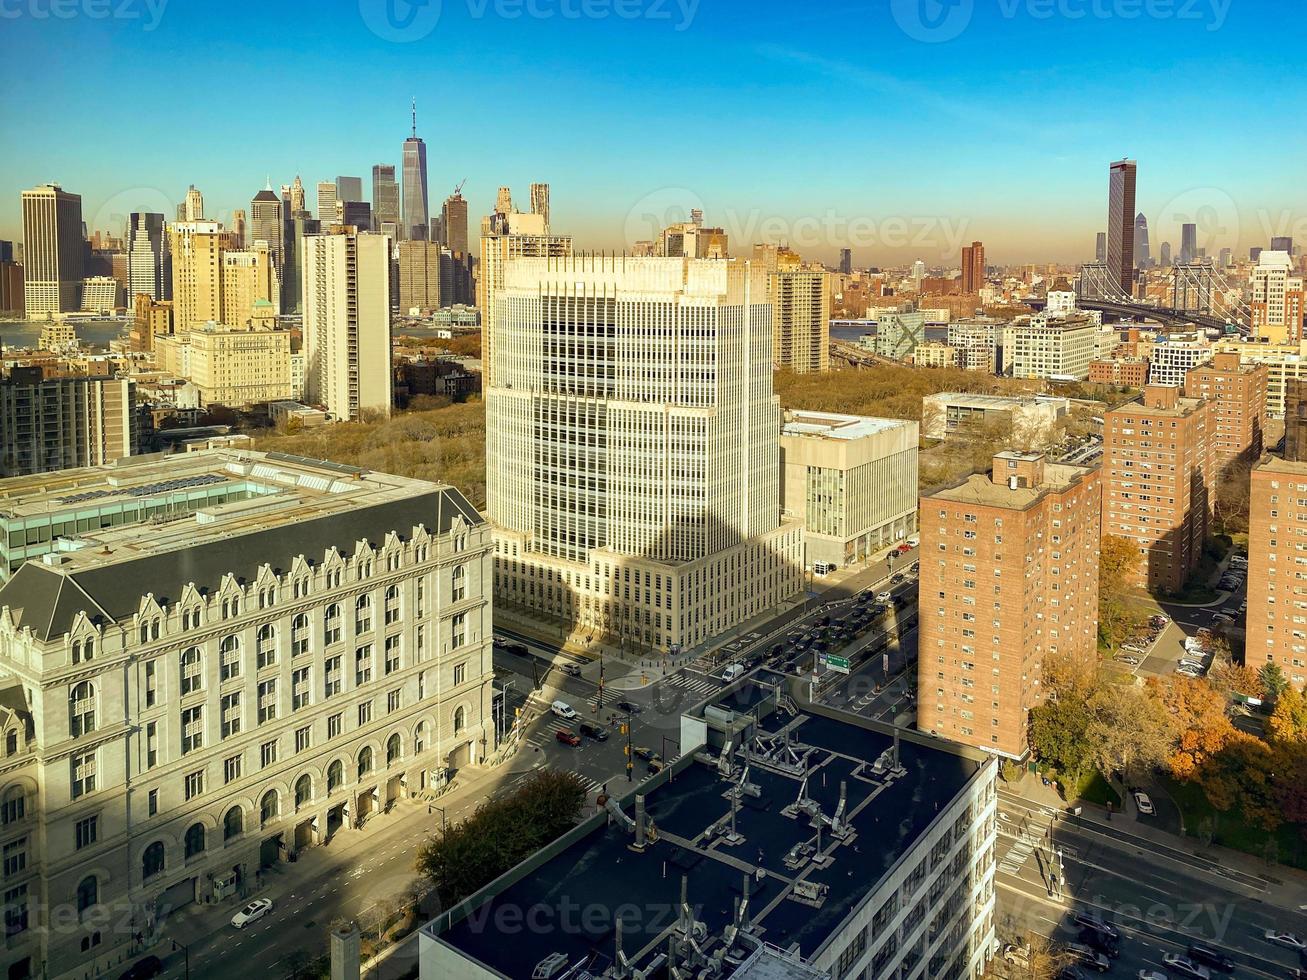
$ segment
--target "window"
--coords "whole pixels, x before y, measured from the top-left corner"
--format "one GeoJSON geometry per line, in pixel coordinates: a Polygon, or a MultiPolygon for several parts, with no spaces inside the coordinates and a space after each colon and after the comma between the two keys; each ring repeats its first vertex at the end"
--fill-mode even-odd
{"type": "Polygon", "coordinates": [[[26,930],[28,926],[28,889],[26,883],[4,891],[4,904],[5,934],[10,937],[26,930]]]}
{"type": "Polygon", "coordinates": [[[260,823],[263,827],[279,818],[279,797],[276,790],[270,790],[263,795],[260,804],[260,823]]]}
{"type": "Polygon", "coordinates": [[[291,656],[296,657],[308,652],[310,645],[310,629],[308,616],[304,614],[297,614],[292,621],[291,642],[291,656]]]}
{"type": "Polygon", "coordinates": [[[74,754],[71,758],[72,782],[72,798],[76,799],[92,792],[98,787],[96,782],[97,774],[96,757],[93,752],[84,754],[74,754]]]}
{"type": "Polygon", "coordinates": [[[3,846],[3,873],[5,877],[11,877],[22,872],[26,867],[28,839],[24,836],[8,843],[3,846]]]}
{"type": "Polygon", "coordinates": [[[222,638],[219,645],[220,661],[220,682],[225,682],[239,677],[241,673],[241,646],[239,637],[231,635],[222,638]]]}
{"type": "Polygon", "coordinates": [[[295,670],[292,674],[292,712],[310,704],[311,668],[306,667],[295,670]]]}
{"type": "Polygon", "coordinates": [[[98,836],[98,816],[92,816],[78,821],[75,826],[75,847],[79,850],[96,843],[98,836]]]}
{"type": "Polygon", "coordinates": [[[401,691],[397,689],[387,693],[387,712],[392,713],[400,709],[401,703],[401,691]]]}
{"type": "Polygon", "coordinates": [[[419,754],[424,750],[426,725],[425,721],[419,721],[414,732],[414,743],[413,750],[415,754],[419,754]]]}
{"type": "Polygon", "coordinates": [[[224,784],[229,784],[241,778],[242,774],[242,755],[235,755],[224,760],[224,784]]]}
{"type": "Polygon", "coordinates": [[[398,621],[400,617],[400,594],[397,586],[393,585],[387,588],[384,595],[384,623],[388,626],[398,621]]]}
{"type": "Polygon", "coordinates": [[[371,631],[371,597],[366,594],[359,596],[356,602],[356,633],[365,633],[371,631]]]}
{"type": "Polygon", "coordinates": [[[93,685],[88,681],[82,681],[72,687],[69,697],[70,717],[70,736],[76,738],[94,731],[96,727],[96,693],[93,685]]]}
{"type": "Polygon", "coordinates": [[[259,629],[256,640],[256,655],[257,669],[261,670],[277,663],[277,639],[275,627],[271,624],[265,624],[259,629]]]}
{"type": "Polygon", "coordinates": [[[386,765],[388,767],[402,759],[402,745],[400,735],[396,733],[391,735],[386,744],[386,765]]]}
{"type": "Polygon", "coordinates": [[[328,717],[327,722],[327,735],[328,739],[337,737],[341,734],[343,729],[342,722],[342,713],[337,713],[328,717]]]}
{"type": "Polygon", "coordinates": [[[79,917],[98,903],[98,880],[93,876],[88,876],[79,883],[76,893],[76,906],[79,917]]]}
{"type": "Polygon", "coordinates": [[[198,705],[181,711],[182,747],[182,753],[185,754],[203,747],[203,705],[198,705]]]}
{"type": "Polygon", "coordinates": [[[401,635],[395,635],[386,637],[384,647],[384,669],[386,676],[399,670],[401,666],[401,635]]]}
{"type": "Polygon", "coordinates": [[[295,752],[300,753],[310,748],[312,743],[311,734],[312,730],[311,726],[305,726],[295,730],[294,736],[295,744],[295,752]]]}
{"type": "Polygon", "coordinates": [[[261,767],[265,768],[276,763],[278,756],[278,743],[276,739],[262,743],[260,749],[261,767]]]}
{"type": "Polygon", "coordinates": [[[277,716],[277,682],[274,678],[258,683],[258,723],[262,724],[268,721],[275,720],[277,716]]]}
{"type": "Polygon", "coordinates": [[[467,710],[465,706],[459,706],[455,711],[453,717],[453,730],[456,735],[461,733],[467,727],[467,710]]]}
{"type": "Polygon", "coordinates": [[[221,700],[221,737],[225,739],[240,732],[242,727],[241,692],[237,691],[223,696],[221,700]]]}
{"type": "Polygon", "coordinates": [[[206,834],[204,826],[200,823],[194,823],[187,829],[184,839],[184,858],[189,859],[203,853],[206,848],[206,834]]]}
{"type": "Polygon", "coordinates": [[[340,760],[335,760],[329,766],[327,772],[327,788],[329,794],[338,789],[343,783],[343,765],[340,760]]]}
{"type": "Polygon", "coordinates": [[[370,747],[365,746],[359,753],[357,757],[357,778],[361,780],[373,770],[373,753],[370,747]]]}
{"type": "Polygon", "coordinates": [[[200,650],[194,646],[182,652],[180,659],[180,691],[183,696],[202,689],[202,658],[200,650]]]}
{"type": "Polygon", "coordinates": [[[360,686],[372,680],[372,647],[370,643],[356,649],[356,686],[360,686]]]}
{"type": "Polygon", "coordinates": [[[197,797],[204,792],[204,774],[203,769],[186,775],[184,779],[185,800],[189,801],[197,797]]]}
{"type": "Polygon", "coordinates": [[[464,645],[466,641],[466,614],[460,613],[452,617],[450,626],[451,642],[451,648],[456,649],[464,645]]]}
{"type": "Polygon", "coordinates": [[[157,691],[157,680],[156,661],[151,660],[146,662],[145,667],[145,707],[149,708],[155,706],[157,691]]]}
{"type": "Polygon", "coordinates": [[[331,645],[340,642],[342,637],[341,632],[341,609],[339,604],[333,603],[327,607],[324,616],[324,644],[331,645]]]}
{"type": "Polygon", "coordinates": [[[466,662],[457,664],[453,667],[453,685],[457,687],[466,682],[466,662]]]}
{"type": "Polygon", "coordinates": [[[425,578],[420,578],[415,583],[415,611],[418,618],[423,617],[426,613],[426,582],[425,578]]]}
{"type": "Polygon", "coordinates": [[[165,849],[163,843],[157,840],[146,847],[142,857],[142,876],[147,881],[164,871],[165,867],[165,849]]]}
{"type": "Polygon", "coordinates": [[[294,788],[294,805],[297,812],[304,806],[308,805],[312,800],[312,782],[311,778],[307,773],[299,777],[296,782],[294,788]]]}
{"type": "Polygon", "coordinates": [[[16,786],[12,786],[5,790],[3,801],[0,805],[0,823],[7,825],[21,820],[25,815],[25,797],[21,789],[16,786]]]}
{"type": "Polygon", "coordinates": [[[366,701],[358,705],[358,726],[363,727],[372,722],[372,701],[366,701]]]}
{"type": "Polygon", "coordinates": [[[341,689],[341,659],[340,655],[325,658],[324,665],[324,699],[329,698],[339,693],[341,689]]]}
{"type": "Polygon", "coordinates": [[[451,602],[458,602],[464,600],[466,593],[466,570],[464,566],[456,566],[452,572],[451,595],[451,602]]]}
{"type": "Polygon", "coordinates": [[[150,789],[147,794],[147,816],[152,817],[158,814],[158,793],[157,789],[150,789]]]}
{"type": "Polygon", "coordinates": [[[233,806],[225,813],[223,823],[224,841],[229,841],[243,834],[243,812],[239,806],[233,806]]]}

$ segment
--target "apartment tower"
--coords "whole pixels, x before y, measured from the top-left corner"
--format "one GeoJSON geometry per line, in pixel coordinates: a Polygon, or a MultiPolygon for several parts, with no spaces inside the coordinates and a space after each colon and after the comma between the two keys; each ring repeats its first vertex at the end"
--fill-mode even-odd
{"type": "Polygon", "coordinates": [[[983,243],[976,241],[962,248],[961,279],[961,293],[966,294],[975,294],[985,285],[985,253],[983,243]]]}
{"type": "Polygon", "coordinates": [[[1242,365],[1239,353],[1217,350],[1210,361],[1189,371],[1184,380],[1184,393],[1186,397],[1205,399],[1211,403],[1213,420],[1213,442],[1218,473],[1232,462],[1257,460],[1262,456],[1264,422],[1267,410],[1268,367],[1262,363],[1242,365]]]}

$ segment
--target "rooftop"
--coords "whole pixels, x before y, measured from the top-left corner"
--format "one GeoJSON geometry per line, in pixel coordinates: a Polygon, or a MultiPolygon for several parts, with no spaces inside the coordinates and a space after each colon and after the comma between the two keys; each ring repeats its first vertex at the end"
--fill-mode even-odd
{"type": "MultiPolygon", "coordinates": [[[[927,499],[942,500],[1015,510],[1024,510],[1050,491],[1060,491],[1070,487],[1092,471],[1092,467],[1046,462],[1043,467],[1043,481],[1036,487],[1011,487],[1004,483],[995,483],[989,473],[973,474],[958,484],[936,492],[927,499]]],[[[1014,454],[1017,459],[1027,459],[1029,454],[1014,454]]]]}
{"type": "Polygon", "coordinates": [[[811,436],[834,439],[854,440],[910,425],[907,421],[902,420],[806,411],[786,411],[786,420],[782,431],[782,435],[801,436],[811,436]]]}
{"type": "Polygon", "coordinates": [[[546,957],[560,957],[570,968],[598,976],[616,959],[618,944],[632,967],[662,978],[663,960],[689,926],[703,958],[724,954],[722,977],[756,980],[797,980],[815,975],[780,957],[754,954],[760,942],[812,958],[977,775],[984,763],[924,736],[906,733],[898,741],[884,726],[808,703],[776,711],[774,690],[749,682],[702,710],[706,720],[727,718],[728,751],[708,749],[686,756],[635,791],[644,794],[646,839],[642,850],[629,798],[561,838],[539,866],[521,867],[424,928],[425,936],[497,976],[527,978],[546,957]],[[502,922],[521,922],[523,911],[539,925],[506,935],[502,922]]]}
{"type": "Polygon", "coordinates": [[[998,410],[1044,403],[1056,405],[1068,403],[1065,397],[1037,395],[1027,396],[1010,396],[987,394],[976,394],[956,392],[943,392],[924,396],[924,400],[943,402],[960,406],[998,410]]]}
{"type": "Polygon", "coordinates": [[[1301,477],[1307,473],[1307,461],[1301,461],[1289,460],[1278,454],[1265,454],[1255,468],[1260,471],[1274,473],[1281,473],[1301,477]]]}

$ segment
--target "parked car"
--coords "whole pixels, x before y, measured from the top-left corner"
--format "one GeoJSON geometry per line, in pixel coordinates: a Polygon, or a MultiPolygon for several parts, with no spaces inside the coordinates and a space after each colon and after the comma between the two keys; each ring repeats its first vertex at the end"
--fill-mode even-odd
{"type": "Polygon", "coordinates": [[[1189,957],[1196,962],[1206,965],[1226,973],[1232,973],[1236,965],[1231,957],[1213,947],[1199,943],[1189,944],[1188,951],[1189,957]]]}
{"type": "Polygon", "coordinates": [[[1292,932],[1275,929],[1267,929],[1264,934],[1265,939],[1276,944],[1297,950],[1307,950],[1307,942],[1292,932]]]}
{"type": "Polygon", "coordinates": [[[163,963],[158,956],[150,955],[139,960],[120,975],[120,980],[149,980],[162,974],[164,969],[163,963]]]}
{"type": "Polygon", "coordinates": [[[1121,649],[1128,652],[1142,654],[1146,653],[1145,649],[1137,643],[1126,643],[1128,644],[1123,644],[1121,649]]]}
{"type": "Polygon", "coordinates": [[[1056,976],[1057,980],[1087,980],[1086,974],[1079,967],[1072,965],[1065,965],[1059,969],[1056,976]]]}
{"type": "Polygon", "coordinates": [[[1030,953],[1030,947],[1027,945],[1019,945],[1011,943],[1006,943],[1002,948],[1001,955],[1005,962],[1014,965],[1023,966],[1028,966],[1030,953]]]}
{"type": "Polygon", "coordinates": [[[1119,662],[1131,667],[1135,667],[1139,666],[1141,662],[1140,658],[1126,654],[1118,654],[1113,659],[1117,662],[1119,662]]]}
{"type": "Polygon", "coordinates": [[[1169,624],[1170,620],[1168,616],[1159,612],[1150,617],[1150,624],[1157,627],[1164,627],[1169,624]]]}
{"type": "Polygon", "coordinates": [[[556,700],[551,703],[550,710],[554,716],[567,720],[574,719],[578,717],[577,713],[570,705],[560,700],[556,700]]]}
{"type": "Polygon", "coordinates": [[[1191,980],[1210,980],[1210,971],[1204,966],[1193,961],[1185,955],[1170,952],[1163,954],[1163,963],[1172,970],[1191,980]]]}
{"type": "Polygon", "coordinates": [[[1170,980],[1163,971],[1150,970],[1145,969],[1138,971],[1137,980],[1170,980]]]}
{"type": "Polygon", "coordinates": [[[582,742],[580,736],[568,729],[560,729],[556,731],[556,741],[574,747],[580,746],[582,742]]]}
{"type": "Polygon", "coordinates": [[[1081,942],[1111,958],[1120,957],[1120,944],[1118,940],[1092,928],[1087,928],[1082,930],[1079,937],[1081,942]]]}
{"type": "Polygon", "coordinates": [[[1219,612],[1213,616],[1213,621],[1219,623],[1228,623],[1233,622],[1234,617],[1225,613],[1219,612]]]}
{"type": "Polygon", "coordinates": [[[558,669],[568,676],[575,677],[582,677],[581,666],[569,662],[559,665],[558,669]]]}
{"type": "Polygon", "coordinates": [[[905,575],[898,573],[894,573],[890,578],[890,584],[899,584],[905,581],[905,575]]]}
{"type": "Polygon", "coordinates": [[[1154,806],[1149,796],[1145,793],[1141,791],[1136,791],[1133,795],[1136,806],[1140,814],[1147,815],[1154,815],[1156,811],[1154,806]]]}
{"type": "Polygon", "coordinates": [[[898,554],[906,554],[912,551],[912,545],[904,543],[898,546],[896,550],[898,554]]]}
{"type": "Polygon", "coordinates": [[[271,899],[262,898],[251,901],[231,918],[231,925],[238,929],[242,929],[267,915],[274,908],[271,899]]]}
{"type": "Polygon", "coordinates": [[[608,732],[599,726],[588,722],[582,722],[579,726],[580,734],[599,742],[606,741],[609,737],[608,732]]]}
{"type": "Polygon", "coordinates": [[[495,633],[492,637],[492,647],[495,649],[505,649],[508,645],[508,641],[499,635],[495,633]]]}
{"type": "Polygon", "coordinates": [[[1082,943],[1068,943],[1065,950],[1071,955],[1082,965],[1100,972],[1107,972],[1111,967],[1111,962],[1107,955],[1093,948],[1082,943]]]}
{"type": "Polygon", "coordinates": [[[1072,912],[1070,920],[1082,928],[1091,929],[1117,940],[1121,938],[1117,928],[1103,919],[1097,912],[1077,910],[1072,912]]]}

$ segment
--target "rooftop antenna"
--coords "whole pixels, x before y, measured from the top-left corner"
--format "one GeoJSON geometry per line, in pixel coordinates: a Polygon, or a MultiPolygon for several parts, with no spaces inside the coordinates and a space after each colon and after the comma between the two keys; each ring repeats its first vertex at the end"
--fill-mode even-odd
{"type": "Polygon", "coordinates": [[[413,96],[412,103],[412,138],[416,139],[416,100],[413,96]]]}

